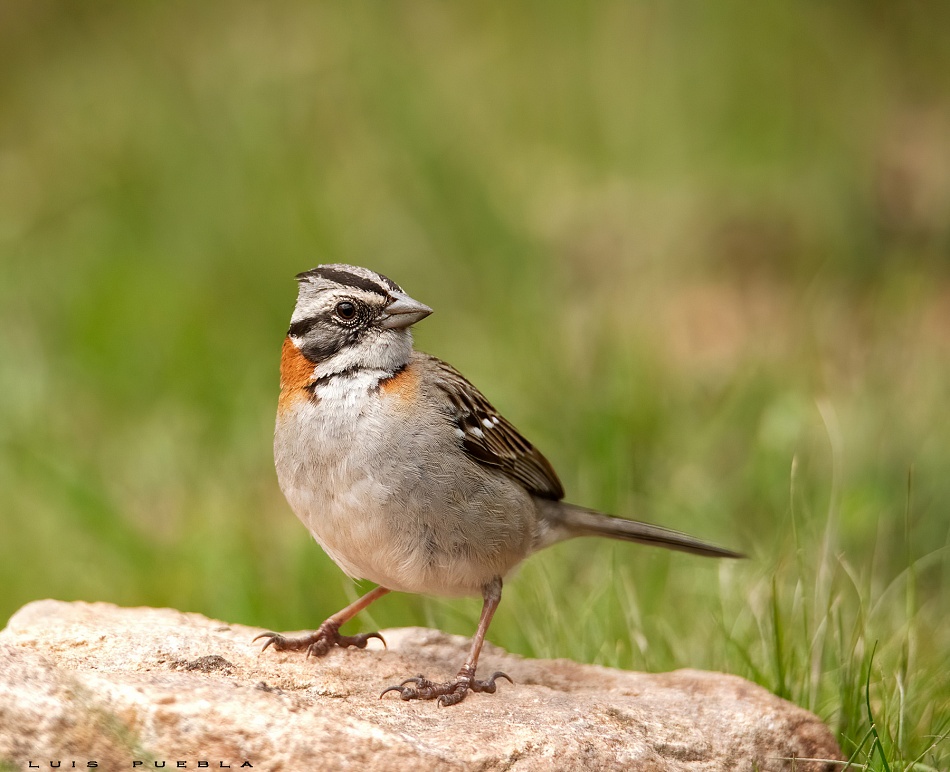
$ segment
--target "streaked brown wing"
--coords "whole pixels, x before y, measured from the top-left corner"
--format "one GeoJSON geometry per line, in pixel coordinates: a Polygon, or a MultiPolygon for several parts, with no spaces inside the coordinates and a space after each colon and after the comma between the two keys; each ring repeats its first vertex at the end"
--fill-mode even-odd
{"type": "Polygon", "coordinates": [[[564,497],[563,488],[553,468],[544,456],[518,432],[512,424],[499,414],[482,394],[452,366],[434,357],[429,357],[430,363],[438,372],[437,387],[447,396],[447,407],[456,426],[461,447],[476,461],[501,470],[516,480],[532,493],[541,497],[558,500],[564,497]]]}

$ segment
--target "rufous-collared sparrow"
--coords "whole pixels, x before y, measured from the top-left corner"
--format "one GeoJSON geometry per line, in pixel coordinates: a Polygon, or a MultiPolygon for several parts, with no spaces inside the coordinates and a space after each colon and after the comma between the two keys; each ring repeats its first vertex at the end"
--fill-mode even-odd
{"type": "Polygon", "coordinates": [[[474,678],[482,642],[501,597],[502,579],[526,557],[547,546],[577,536],[604,536],[715,557],[741,557],[736,553],[666,528],[611,516],[562,501],[563,487],[549,462],[456,369],[436,358],[414,350],[410,327],[433,312],[384,275],[359,267],[332,263],[298,274],[299,294],[282,352],[280,386],[274,448],[279,484],[292,509],[338,566],[351,577],[373,581],[379,586],[325,621],[314,633],[294,638],[267,632],[264,648],[305,651],[319,657],[335,646],[364,648],[378,633],[341,636],[339,627],[388,591],[450,596],[483,595],[484,605],[468,658],[454,679],[439,683],[418,676],[383,691],[398,691],[403,699],[437,699],[442,706],[462,701],[469,691],[494,693],[499,672],[484,681],[474,678]]]}

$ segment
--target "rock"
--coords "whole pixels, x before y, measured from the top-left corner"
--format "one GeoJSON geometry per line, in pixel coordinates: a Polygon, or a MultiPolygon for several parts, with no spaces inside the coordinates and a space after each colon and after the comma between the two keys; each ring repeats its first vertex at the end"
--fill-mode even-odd
{"type": "Polygon", "coordinates": [[[481,671],[505,670],[516,683],[501,682],[496,695],[474,694],[457,706],[442,709],[432,702],[402,702],[395,693],[378,700],[381,689],[419,672],[440,679],[454,675],[466,655],[468,640],[419,627],[384,631],[389,649],[335,650],[321,660],[308,660],[300,653],[262,652],[251,640],[260,630],[167,609],[137,608],[46,600],[29,604],[15,614],[0,635],[0,767],[48,769],[59,760],[63,769],[96,763],[100,769],[190,768],[232,766],[268,770],[501,770],[833,770],[842,756],[829,730],[815,716],[736,676],[686,670],[662,674],[641,674],[559,660],[525,660],[486,643],[481,671]],[[792,762],[790,758],[830,760],[792,762]]]}

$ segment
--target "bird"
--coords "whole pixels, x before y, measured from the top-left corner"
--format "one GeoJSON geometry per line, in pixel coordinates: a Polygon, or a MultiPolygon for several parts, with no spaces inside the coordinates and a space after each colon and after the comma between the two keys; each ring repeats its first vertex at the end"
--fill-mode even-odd
{"type": "Polygon", "coordinates": [[[407,700],[436,700],[441,707],[458,704],[471,692],[494,694],[498,679],[513,680],[502,671],[480,680],[475,673],[487,630],[501,599],[503,581],[523,559],[546,547],[574,537],[601,536],[719,558],[743,557],[738,553],[656,525],[609,515],[564,501],[564,489],[551,464],[458,370],[440,359],[413,349],[412,326],[433,313],[430,307],[412,298],[390,278],[364,267],[327,263],[297,275],[298,296],[281,352],[280,385],[274,439],[274,459],[279,485],[290,507],[337,566],[350,577],[375,583],[375,588],[324,621],[315,632],[291,637],[271,631],[255,637],[277,651],[305,651],[308,656],[323,656],[335,647],[365,648],[370,639],[384,640],[378,632],[342,635],[339,627],[390,591],[450,597],[482,595],[483,607],[467,658],[454,678],[439,682],[418,674],[384,690],[407,700]]]}

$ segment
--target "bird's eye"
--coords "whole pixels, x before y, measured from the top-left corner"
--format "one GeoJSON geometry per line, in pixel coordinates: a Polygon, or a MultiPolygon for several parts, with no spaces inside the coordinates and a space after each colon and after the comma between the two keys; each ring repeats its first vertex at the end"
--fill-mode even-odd
{"type": "Polygon", "coordinates": [[[342,301],[336,305],[335,310],[338,317],[345,321],[349,321],[355,318],[357,313],[357,307],[353,302],[347,301],[342,301]]]}

